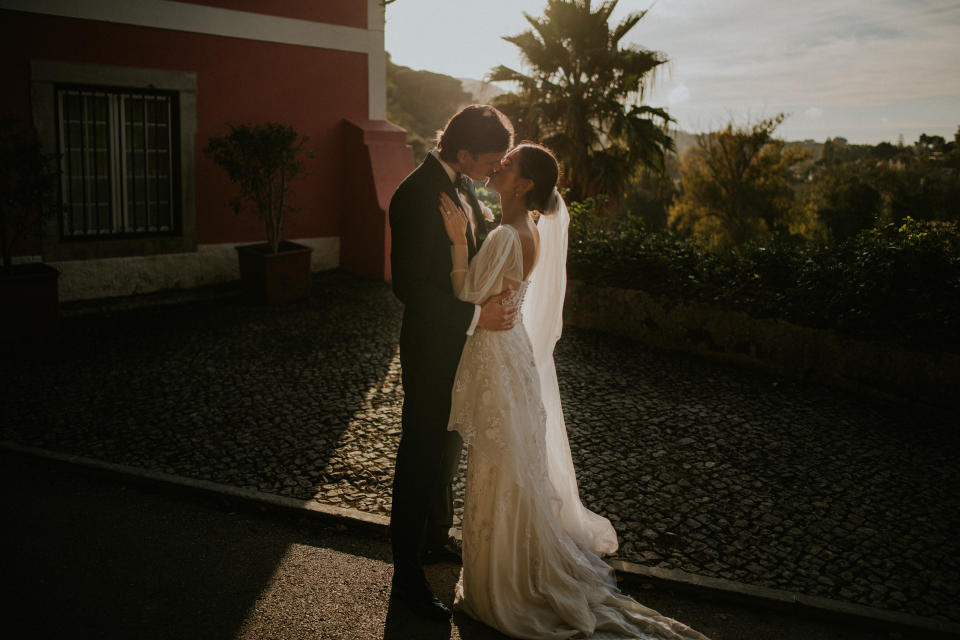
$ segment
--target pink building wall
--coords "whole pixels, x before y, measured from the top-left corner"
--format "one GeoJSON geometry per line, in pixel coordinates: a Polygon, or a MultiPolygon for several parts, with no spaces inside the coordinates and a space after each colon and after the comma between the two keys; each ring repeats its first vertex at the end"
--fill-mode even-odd
{"type": "MultiPolygon", "coordinates": [[[[382,9],[376,0],[287,0],[279,3],[260,0],[192,0],[194,16],[214,12],[215,17],[258,25],[256,15],[269,24],[262,37],[255,31],[232,37],[217,33],[218,25],[182,28],[152,26],[154,22],[129,24],[108,14],[94,18],[53,15],[46,11],[0,9],[0,73],[6,90],[0,93],[0,113],[30,123],[36,111],[31,103],[31,65],[37,61],[190,73],[196,76],[196,135],[194,139],[194,172],[196,212],[196,243],[201,247],[263,241],[265,232],[255,215],[235,215],[227,203],[236,191],[224,172],[201,153],[210,136],[227,132],[226,123],[282,122],[308,137],[313,158],[306,160],[307,175],[295,184],[297,212],[286,220],[285,238],[331,239],[336,265],[371,278],[389,279],[390,236],[386,215],[390,196],[403,177],[414,168],[404,131],[385,121],[385,65],[382,44],[382,9]],[[298,42],[296,34],[303,21],[314,24],[334,43],[327,49],[312,41],[298,42]],[[292,23],[292,41],[276,41],[269,29],[282,30],[292,23]]],[[[38,236],[22,244],[17,253],[22,256],[42,256],[44,243],[38,236]]],[[[168,4],[174,18],[192,11],[168,4]]],[[[127,10],[133,5],[117,4],[127,10]]]]}
{"type": "Polygon", "coordinates": [[[367,60],[364,54],[199,34],[15,12],[0,11],[4,36],[0,45],[0,75],[9,89],[0,100],[0,112],[30,122],[30,61],[34,59],[196,72],[198,77],[198,128],[196,142],[198,243],[261,241],[264,232],[255,217],[235,216],[226,203],[234,190],[223,171],[202,155],[202,150],[210,136],[226,132],[228,123],[275,121],[290,125],[309,138],[315,156],[307,161],[307,177],[296,184],[297,203],[302,209],[288,220],[288,237],[339,236],[339,192],[343,181],[342,162],[338,159],[342,145],[341,121],[346,118],[367,118],[367,60]]]}

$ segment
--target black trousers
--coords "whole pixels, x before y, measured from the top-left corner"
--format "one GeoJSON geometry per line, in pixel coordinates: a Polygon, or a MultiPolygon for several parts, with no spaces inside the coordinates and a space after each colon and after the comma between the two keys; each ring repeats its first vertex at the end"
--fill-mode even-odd
{"type": "Polygon", "coordinates": [[[462,449],[462,439],[457,432],[447,430],[451,401],[452,379],[419,376],[403,371],[402,378],[405,396],[402,411],[402,434],[395,465],[390,529],[395,573],[412,577],[422,576],[421,553],[426,546],[446,542],[453,519],[452,480],[457,471],[462,449]]]}

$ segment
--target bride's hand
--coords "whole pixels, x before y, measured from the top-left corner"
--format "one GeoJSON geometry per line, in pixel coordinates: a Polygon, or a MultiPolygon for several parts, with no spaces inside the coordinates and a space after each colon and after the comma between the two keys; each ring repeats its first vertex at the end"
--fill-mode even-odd
{"type": "Polygon", "coordinates": [[[440,193],[440,210],[448,236],[454,245],[467,245],[466,232],[468,221],[465,213],[461,208],[457,207],[453,200],[445,193],[440,193]]]}

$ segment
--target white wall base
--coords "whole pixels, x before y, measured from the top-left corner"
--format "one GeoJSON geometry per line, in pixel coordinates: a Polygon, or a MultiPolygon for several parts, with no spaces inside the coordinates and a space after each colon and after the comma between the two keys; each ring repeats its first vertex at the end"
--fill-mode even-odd
{"type": "MultiPolygon", "coordinates": [[[[61,271],[59,282],[59,299],[63,302],[140,294],[172,289],[186,289],[238,280],[239,276],[235,247],[243,242],[211,245],[199,245],[197,252],[102,259],[54,262],[48,263],[61,271]]],[[[320,237],[291,240],[312,248],[311,270],[318,271],[339,267],[340,237],[320,237]]]]}

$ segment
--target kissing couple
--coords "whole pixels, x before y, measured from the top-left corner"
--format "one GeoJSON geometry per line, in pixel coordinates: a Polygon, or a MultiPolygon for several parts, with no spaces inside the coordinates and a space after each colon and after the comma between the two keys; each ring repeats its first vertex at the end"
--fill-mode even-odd
{"type": "Polygon", "coordinates": [[[462,567],[453,606],[509,636],[520,639],[598,637],[706,640],[703,635],[634,601],[617,590],[614,570],[600,558],[617,550],[618,542],[611,522],[581,505],[565,426],[552,352],[562,329],[569,213],[557,189],[559,166],[552,152],[529,142],[513,147],[513,127],[503,113],[488,105],[470,105],[449,118],[435,147],[397,189],[389,205],[393,290],[404,306],[400,343],[403,390],[402,435],[396,460],[390,528],[394,567],[392,596],[418,615],[446,622],[451,612],[434,595],[423,573],[424,564],[461,559],[449,535],[453,513],[451,484],[466,442],[467,464],[462,531],[462,567]],[[470,180],[482,181],[499,194],[503,219],[485,238],[478,231],[486,213],[472,189],[470,180]]]}

